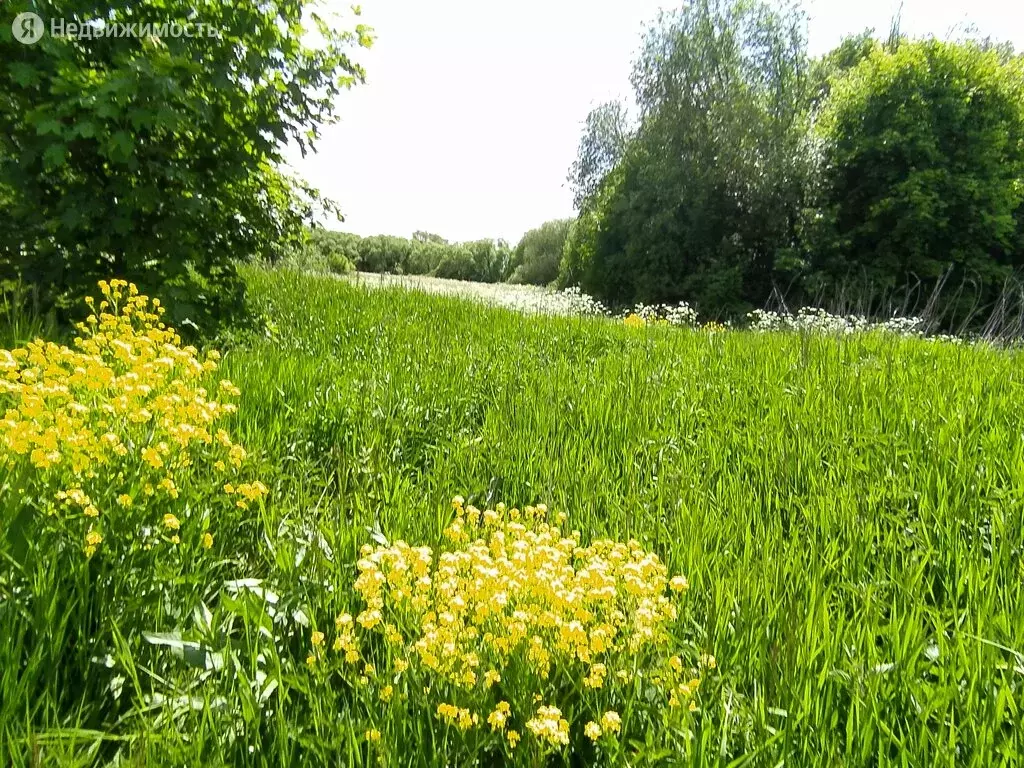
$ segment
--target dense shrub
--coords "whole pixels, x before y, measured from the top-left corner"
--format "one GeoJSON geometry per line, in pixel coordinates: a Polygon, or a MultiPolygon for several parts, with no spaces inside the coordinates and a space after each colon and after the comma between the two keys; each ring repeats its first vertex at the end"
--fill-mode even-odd
{"type": "Polygon", "coordinates": [[[484,282],[492,283],[506,281],[509,277],[512,266],[512,253],[507,243],[502,240],[496,240],[484,239],[463,244],[470,250],[473,259],[475,279],[484,282]]]}
{"type": "Polygon", "coordinates": [[[322,125],[336,118],[334,98],[344,87],[363,80],[363,70],[348,57],[352,44],[369,45],[372,37],[363,25],[343,32],[323,25],[313,47],[302,23],[309,20],[309,2],[259,4],[205,0],[187,4],[150,0],[97,6],[71,0],[37,3],[5,2],[5,20],[0,30],[0,200],[0,280],[17,280],[34,287],[36,301],[69,319],[94,281],[113,273],[132,280],[166,300],[175,320],[206,331],[242,308],[243,286],[234,269],[238,257],[279,258],[300,236],[321,200],[315,190],[279,171],[286,145],[310,149],[322,125]],[[92,19],[103,25],[150,23],[201,24],[230,34],[98,35],[85,41],[48,33],[31,46],[14,40],[10,20],[21,11],[36,11],[45,28],[62,19],[93,32],[92,19]]]}
{"type": "Polygon", "coordinates": [[[476,266],[474,262],[472,250],[461,245],[447,247],[441,261],[432,273],[436,277],[461,280],[473,280],[476,273],[476,266]]]}
{"type": "Polygon", "coordinates": [[[874,295],[920,280],[926,295],[943,277],[954,286],[971,280],[976,287],[945,307],[951,321],[962,319],[976,302],[991,300],[1015,267],[1024,266],[1024,67],[1020,58],[1010,59],[974,43],[931,41],[903,41],[893,47],[875,46],[861,62],[833,83],[817,126],[822,143],[822,177],[807,231],[808,282],[812,290],[832,294],[853,282],[874,295]]]}
{"type": "Polygon", "coordinates": [[[417,232],[412,239],[383,235],[363,237],[353,234],[317,229],[309,232],[305,246],[292,255],[290,262],[301,268],[316,271],[344,272],[353,269],[368,272],[425,275],[454,279],[493,283],[506,280],[511,270],[511,251],[504,241],[487,239],[463,243],[449,243],[438,236],[417,232]]]}
{"type": "Polygon", "coordinates": [[[359,239],[356,235],[330,231],[318,227],[308,231],[301,243],[289,250],[282,261],[283,265],[316,272],[325,272],[340,274],[353,271],[358,257],[356,246],[359,239]]]}
{"type": "Polygon", "coordinates": [[[407,262],[405,272],[409,274],[424,275],[431,274],[436,270],[443,260],[451,247],[449,244],[432,241],[414,241],[407,262]]]}
{"type": "Polygon", "coordinates": [[[514,267],[510,281],[516,283],[525,283],[537,285],[546,285],[555,281],[559,273],[559,268],[565,243],[572,221],[561,219],[546,222],[539,227],[525,233],[516,247],[512,260],[514,267]]]}

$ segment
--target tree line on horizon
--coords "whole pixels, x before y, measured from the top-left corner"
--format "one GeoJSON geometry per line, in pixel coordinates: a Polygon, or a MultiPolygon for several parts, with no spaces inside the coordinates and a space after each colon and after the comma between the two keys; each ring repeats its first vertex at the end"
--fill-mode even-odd
{"type": "Polygon", "coordinates": [[[1024,60],[1010,45],[984,40],[912,40],[900,33],[898,19],[883,38],[869,31],[847,37],[830,53],[814,59],[807,52],[806,17],[800,6],[736,0],[700,0],[659,16],[647,29],[632,71],[634,107],[616,101],[599,105],[588,115],[569,178],[579,216],[574,220],[554,220],[528,232],[514,249],[501,241],[450,244],[433,235],[431,240],[316,233],[310,237],[315,251],[332,251],[337,267],[580,288],[612,306],[686,301],[707,316],[733,320],[758,307],[816,305],[868,314],[928,312],[944,327],[957,327],[986,314],[1014,288],[1020,295],[1019,271],[1024,265],[1024,60]]]}
{"type": "Polygon", "coordinates": [[[285,261],[295,266],[334,273],[354,271],[416,275],[489,283],[508,282],[543,286],[552,284],[557,279],[563,251],[572,219],[551,220],[525,233],[514,248],[503,239],[485,239],[463,242],[450,242],[439,235],[423,231],[414,232],[411,238],[388,235],[365,236],[318,227],[311,227],[303,244],[291,252],[285,261]]]}

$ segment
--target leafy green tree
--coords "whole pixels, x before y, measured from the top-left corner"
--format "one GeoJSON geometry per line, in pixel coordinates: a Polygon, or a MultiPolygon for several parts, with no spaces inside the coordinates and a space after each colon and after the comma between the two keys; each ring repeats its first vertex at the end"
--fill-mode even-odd
{"type": "Polygon", "coordinates": [[[464,245],[457,244],[447,248],[442,259],[432,274],[437,277],[458,280],[474,280],[477,274],[477,270],[472,251],[464,245]]]}
{"type": "Polygon", "coordinates": [[[929,40],[873,48],[863,61],[833,83],[818,123],[824,165],[807,229],[809,289],[829,293],[854,282],[875,295],[920,281],[926,293],[942,279],[952,286],[968,281],[975,287],[947,306],[949,322],[960,322],[975,302],[990,300],[1013,270],[1024,263],[1024,65],[1001,50],[970,42],[958,43],[929,40]]]}
{"type": "Polygon", "coordinates": [[[547,221],[539,227],[525,233],[516,247],[512,257],[513,270],[509,282],[539,285],[548,285],[557,279],[564,246],[572,221],[568,219],[547,221]]]}
{"type": "Polygon", "coordinates": [[[405,273],[423,275],[430,274],[438,267],[449,247],[447,243],[430,240],[418,240],[414,238],[405,269],[405,273]]]}
{"type": "Polygon", "coordinates": [[[350,31],[336,31],[311,11],[311,2],[252,3],[235,0],[115,0],[102,6],[82,0],[14,1],[4,4],[4,23],[0,25],[0,190],[0,276],[35,286],[42,304],[64,308],[98,279],[118,275],[164,297],[180,324],[185,318],[207,323],[239,304],[241,288],[232,260],[248,256],[273,258],[303,234],[303,225],[323,202],[315,191],[278,171],[287,143],[309,152],[318,138],[320,126],[336,118],[335,99],[341,90],[364,80],[364,72],[346,53],[352,46],[371,44],[371,31],[360,24],[350,31]],[[13,38],[10,19],[24,10],[41,15],[45,32],[40,41],[27,45],[13,38]]]}
{"type": "Polygon", "coordinates": [[[415,242],[430,243],[444,245],[448,245],[448,240],[436,234],[423,231],[415,231],[412,238],[415,242]]]}
{"type": "Polygon", "coordinates": [[[505,281],[510,276],[512,260],[512,253],[508,244],[503,240],[484,239],[463,244],[472,254],[474,266],[474,275],[472,279],[482,282],[493,283],[505,281]]]}
{"type": "Polygon", "coordinates": [[[570,169],[568,180],[572,186],[575,208],[582,212],[599,189],[604,179],[621,160],[631,137],[632,130],[627,109],[621,102],[611,101],[600,105],[591,111],[586,118],[583,135],[579,144],[577,157],[570,169]]]}
{"type": "Polygon", "coordinates": [[[835,49],[813,61],[810,68],[811,90],[811,109],[818,109],[829,95],[833,81],[859,64],[881,45],[874,37],[874,31],[869,29],[859,34],[845,37],[835,49]]]}
{"type": "Polygon", "coordinates": [[[306,238],[289,252],[285,258],[285,263],[300,269],[311,270],[317,272],[344,273],[354,270],[358,254],[357,246],[360,238],[356,235],[328,230],[319,226],[308,229],[306,238]]]}
{"type": "Polygon", "coordinates": [[[696,0],[673,14],[663,14],[648,32],[632,78],[641,120],[635,138],[629,143],[616,172],[602,182],[608,193],[596,192],[601,208],[596,226],[582,227],[593,239],[575,246],[584,257],[575,265],[584,289],[612,303],[688,300],[707,314],[738,314],[764,302],[774,288],[775,260],[793,246],[808,167],[804,142],[807,121],[808,71],[802,15],[794,9],[741,0],[696,0]]]}

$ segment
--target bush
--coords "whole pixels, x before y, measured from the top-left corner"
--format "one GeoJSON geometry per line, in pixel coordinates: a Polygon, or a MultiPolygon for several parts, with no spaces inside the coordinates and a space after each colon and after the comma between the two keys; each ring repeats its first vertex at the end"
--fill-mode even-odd
{"type": "Polygon", "coordinates": [[[475,280],[477,273],[477,266],[474,260],[472,251],[467,247],[460,245],[447,247],[441,261],[432,273],[435,277],[462,280],[475,280]]]}
{"type": "Polygon", "coordinates": [[[876,297],[920,279],[925,297],[943,279],[955,285],[969,279],[980,290],[947,307],[950,321],[961,320],[977,300],[991,300],[1014,269],[1024,264],[1024,63],[973,43],[930,41],[900,41],[894,49],[875,46],[859,64],[833,82],[818,125],[822,145],[822,177],[813,214],[807,225],[808,290],[832,296],[852,280],[876,297]]]}
{"type": "Polygon", "coordinates": [[[434,241],[422,241],[414,240],[410,253],[406,270],[408,274],[424,275],[433,273],[438,267],[451,247],[446,243],[442,244],[434,241]]]}
{"type": "Polygon", "coordinates": [[[303,25],[311,3],[259,4],[203,0],[187,8],[154,0],[113,4],[104,10],[66,0],[42,4],[15,2],[9,13],[36,10],[45,26],[62,17],[92,31],[90,16],[108,25],[193,20],[231,34],[107,36],[94,44],[48,34],[31,46],[15,42],[9,22],[0,26],[0,48],[5,65],[0,72],[0,238],[0,281],[12,279],[34,286],[43,309],[56,308],[64,321],[72,318],[80,300],[98,279],[114,273],[167,300],[174,320],[208,332],[243,309],[243,285],[234,268],[237,258],[275,259],[298,240],[320,199],[316,191],[279,171],[286,144],[309,149],[320,126],[335,117],[334,98],[345,87],[361,81],[365,73],[348,55],[352,44],[370,45],[370,31],[361,25],[344,32],[323,26],[315,47],[304,44],[303,25]]]}
{"type": "Polygon", "coordinates": [[[513,270],[509,282],[522,283],[538,285],[547,285],[555,281],[558,277],[563,250],[572,220],[565,219],[546,222],[539,227],[525,233],[516,247],[512,258],[513,270]]]}
{"type": "Polygon", "coordinates": [[[471,252],[474,265],[474,275],[473,279],[481,282],[494,283],[505,281],[509,276],[512,260],[512,254],[507,243],[502,240],[494,240],[484,239],[463,244],[471,252]]]}
{"type": "Polygon", "coordinates": [[[461,244],[449,243],[438,236],[419,232],[411,239],[382,235],[363,238],[353,234],[315,229],[309,232],[304,246],[293,251],[288,260],[293,266],[314,271],[346,272],[355,269],[366,272],[429,275],[447,278],[493,283],[506,280],[510,271],[511,253],[505,241],[485,239],[461,244]]]}
{"type": "Polygon", "coordinates": [[[327,272],[339,274],[355,270],[355,259],[359,257],[356,245],[359,240],[358,236],[325,230],[318,227],[307,231],[302,243],[289,251],[283,261],[287,266],[315,272],[327,272]]]}

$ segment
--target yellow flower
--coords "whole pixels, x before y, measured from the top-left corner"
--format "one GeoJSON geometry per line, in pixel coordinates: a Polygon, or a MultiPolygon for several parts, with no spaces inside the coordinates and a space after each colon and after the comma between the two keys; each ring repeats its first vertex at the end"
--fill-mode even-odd
{"type": "MultiPolygon", "coordinates": [[[[401,541],[379,546],[361,545],[354,588],[362,604],[357,618],[339,616],[337,647],[347,653],[357,634],[374,633],[400,656],[391,662],[397,674],[413,661],[427,676],[426,696],[433,690],[473,691],[481,679],[485,688],[508,684],[499,670],[520,667],[534,678],[537,691],[549,690],[550,680],[582,668],[584,688],[599,689],[633,680],[633,669],[652,669],[644,681],[666,697],[678,696],[679,676],[687,666],[671,652],[672,626],[678,614],[668,570],[656,555],[645,550],[639,541],[617,542],[600,538],[584,546],[577,531],[562,531],[563,517],[541,505],[527,507],[523,513],[499,503],[482,513],[456,497],[454,519],[446,531],[448,540],[438,552],[401,541]]],[[[537,710],[524,726],[545,745],[568,744],[569,723],[556,706],[545,706],[540,692],[533,696],[537,710]]],[[[501,708],[478,714],[452,704],[441,704],[437,717],[466,730],[483,717],[492,731],[508,731],[508,713],[501,708]]],[[[594,720],[602,738],[621,730],[618,714],[612,711],[594,720]]]]}
{"type": "Polygon", "coordinates": [[[179,536],[176,534],[171,536],[169,540],[171,544],[176,545],[180,544],[180,540],[179,536]]]}
{"type": "Polygon", "coordinates": [[[365,739],[369,742],[375,743],[380,741],[381,737],[380,731],[376,729],[368,729],[365,733],[365,739]]]}
{"type": "Polygon", "coordinates": [[[493,731],[498,731],[504,730],[504,729],[510,713],[510,706],[508,702],[502,701],[496,707],[488,716],[487,721],[493,731]]]}
{"type": "Polygon", "coordinates": [[[325,636],[323,632],[318,631],[314,631],[311,638],[311,642],[314,647],[322,646],[324,642],[325,636]]]}
{"type": "Polygon", "coordinates": [[[237,396],[241,394],[240,390],[228,380],[222,380],[219,385],[220,389],[226,393],[230,395],[237,396]]]}
{"type": "Polygon", "coordinates": [[[602,688],[606,672],[606,668],[604,664],[596,663],[590,667],[589,675],[583,681],[584,687],[595,688],[602,688]]]}
{"type": "Polygon", "coordinates": [[[316,665],[317,659],[316,654],[310,653],[307,657],[306,661],[307,665],[311,667],[316,665]]]}
{"type": "Polygon", "coordinates": [[[596,742],[600,737],[602,733],[602,730],[599,724],[593,721],[589,721],[584,727],[584,734],[591,740],[596,742]]]}
{"type": "Polygon", "coordinates": [[[391,685],[387,685],[383,688],[382,688],[379,694],[379,698],[385,703],[390,701],[393,695],[393,688],[391,685]]]}
{"type": "Polygon", "coordinates": [[[459,729],[465,731],[472,727],[478,721],[478,716],[472,713],[467,709],[458,707],[447,703],[442,703],[438,705],[436,712],[437,716],[445,720],[450,724],[456,724],[459,729]]]}
{"type": "Polygon", "coordinates": [[[90,530],[85,537],[85,553],[87,557],[91,557],[95,552],[97,547],[103,540],[102,534],[94,530],[90,530]]]}
{"type": "Polygon", "coordinates": [[[626,326],[632,328],[639,328],[646,325],[646,321],[641,317],[632,313],[625,317],[623,321],[626,326]]]}
{"type": "Polygon", "coordinates": [[[127,494],[120,494],[116,500],[118,505],[124,508],[128,508],[132,506],[133,500],[131,496],[127,494]]]}
{"type": "Polygon", "coordinates": [[[520,735],[518,731],[512,730],[508,730],[506,736],[510,748],[514,749],[520,741],[520,735]]]}
{"type": "Polygon", "coordinates": [[[556,706],[540,706],[535,716],[526,722],[526,728],[532,732],[540,741],[546,741],[554,744],[567,745],[569,741],[569,729],[568,722],[561,716],[561,712],[556,706]]]}
{"type": "Polygon", "coordinates": [[[161,480],[158,484],[158,488],[165,491],[173,498],[178,498],[179,492],[173,480],[169,477],[168,477],[161,480]]]}
{"type": "Polygon", "coordinates": [[[617,712],[613,711],[607,711],[602,715],[600,724],[604,732],[617,733],[621,730],[621,719],[617,712]]]}
{"type": "Polygon", "coordinates": [[[166,529],[171,530],[179,530],[180,526],[180,522],[174,514],[166,513],[163,517],[163,524],[166,529]]]}
{"type": "Polygon", "coordinates": [[[229,450],[229,460],[236,468],[241,466],[242,463],[246,457],[246,451],[240,445],[234,444],[229,450]]]}
{"type": "Polygon", "coordinates": [[[676,592],[685,592],[689,587],[687,579],[681,575],[677,575],[670,580],[669,585],[672,590],[676,592]]]}
{"type": "Polygon", "coordinates": [[[207,550],[212,548],[214,542],[212,534],[208,532],[205,532],[202,537],[202,547],[207,550]]]}
{"type": "Polygon", "coordinates": [[[142,459],[153,468],[161,468],[164,463],[160,454],[154,447],[148,447],[142,450],[142,459]]]}

